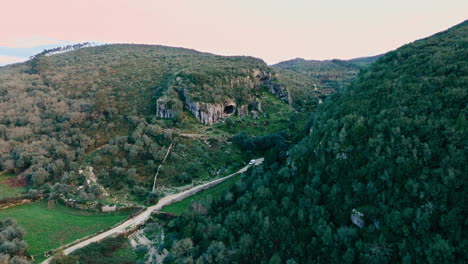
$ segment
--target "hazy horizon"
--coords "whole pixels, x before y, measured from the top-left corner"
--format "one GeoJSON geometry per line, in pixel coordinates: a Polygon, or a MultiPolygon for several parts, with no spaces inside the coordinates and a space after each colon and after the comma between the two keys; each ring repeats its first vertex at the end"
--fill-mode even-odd
{"type": "MultiPolygon", "coordinates": [[[[0,48],[23,48],[23,51],[43,45],[60,46],[78,42],[125,43],[160,45],[187,48],[222,55],[242,55],[260,58],[269,64],[296,58],[320,60],[331,59],[347,59],[378,55],[395,49],[403,45],[444,30],[464,21],[468,5],[466,1],[453,0],[444,2],[415,0],[410,3],[400,0],[384,3],[369,0],[347,1],[314,1],[298,0],[289,2],[260,0],[253,2],[242,0],[235,2],[208,0],[196,1],[174,1],[168,2],[144,0],[130,1],[119,0],[115,1],[104,0],[99,2],[88,0],[63,5],[61,1],[55,0],[36,1],[20,0],[5,3],[4,11],[0,19],[3,29],[0,39],[0,48]],[[18,19],[18,13],[22,14],[23,19],[18,19]]],[[[23,60],[28,57],[9,54],[0,49],[0,65],[23,60]]]]}

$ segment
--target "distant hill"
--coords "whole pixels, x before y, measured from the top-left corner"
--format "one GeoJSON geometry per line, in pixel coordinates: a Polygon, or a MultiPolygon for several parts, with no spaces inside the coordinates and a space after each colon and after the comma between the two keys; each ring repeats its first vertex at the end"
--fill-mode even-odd
{"type": "Polygon", "coordinates": [[[386,54],[381,54],[379,55],[372,56],[366,57],[361,57],[348,60],[347,61],[357,65],[367,67],[371,64],[375,62],[380,58],[384,56],[386,54]]]}
{"type": "Polygon", "coordinates": [[[299,58],[278,63],[272,66],[272,67],[285,70],[293,71],[304,76],[302,77],[318,81],[320,88],[329,90],[329,92],[339,90],[349,85],[351,81],[355,78],[361,69],[365,69],[383,55],[377,55],[377,56],[357,58],[349,60],[340,60],[336,59],[332,60],[307,60],[299,58]]]}
{"type": "MultiPolygon", "coordinates": [[[[202,262],[212,259],[221,259],[226,263],[465,263],[467,258],[466,211],[467,144],[468,60],[468,22],[466,21],[451,29],[409,44],[386,54],[358,75],[348,88],[333,94],[313,113],[308,136],[291,149],[276,144],[265,157],[265,166],[253,170],[219,198],[198,204],[165,227],[166,249],[181,262],[202,262]],[[182,244],[194,249],[190,255],[183,255],[179,249],[182,244]]],[[[308,62],[297,60],[291,64],[302,64],[309,69],[322,68],[343,70],[357,68],[347,62],[308,62]]],[[[239,139],[239,144],[248,146],[253,143],[244,137],[239,139]]],[[[272,139],[263,143],[267,146],[273,143],[272,139]]]]}

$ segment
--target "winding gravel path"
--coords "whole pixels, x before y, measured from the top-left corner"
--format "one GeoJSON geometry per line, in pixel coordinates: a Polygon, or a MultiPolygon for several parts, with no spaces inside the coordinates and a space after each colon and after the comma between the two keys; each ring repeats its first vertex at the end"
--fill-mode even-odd
{"type": "MultiPolygon", "coordinates": [[[[98,242],[108,237],[117,235],[130,230],[134,229],[143,224],[148,220],[153,212],[162,209],[163,207],[182,200],[203,190],[208,189],[236,175],[247,171],[249,167],[261,164],[264,160],[264,158],[256,159],[255,165],[248,165],[233,174],[223,177],[204,184],[199,185],[185,191],[167,196],[159,200],[157,204],[149,207],[136,216],[109,230],[92,237],[67,248],[63,250],[64,254],[67,255],[76,250],[84,247],[94,242],[98,242]]],[[[47,264],[51,262],[52,256],[41,263],[42,264],[47,264]]]]}

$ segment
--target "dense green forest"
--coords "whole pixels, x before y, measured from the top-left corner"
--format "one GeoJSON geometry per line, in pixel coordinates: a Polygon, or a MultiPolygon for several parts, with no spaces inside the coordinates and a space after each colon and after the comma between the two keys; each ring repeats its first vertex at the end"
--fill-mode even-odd
{"type": "MultiPolygon", "coordinates": [[[[54,55],[44,52],[33,57],[29,61],[0,68],[0,173],[5,179],[3,188],[18,188],[8,198],[46,198],[53,204],[59,198],[70,198],[81,204],[95,203],[127,206],[154,202],[163,195],[236,171],[254,157],[265,157],[264,163],[239,176],[239,180],[219,196],[195,202],[182,215],[158,214],[141,231],[159,242],[152,250],[167,263],[461,263],[467,262],[465,192],[467,136],[468,40],[468,21],[446,31],[404,46],[385,55],[351,60],[309,61],[297,59],[269,66],[257,58],[220,56],[186,49],[147,45],[104,45],[96,47],[77,46],[76,50],[54,55]],[[246,109],[245,114],[237,112],[211,126],[204,125],[187,106],[188,102],[200,103],[199,112],[212,105],[231,103],[246,109]],[[171,113],[164,118],[156,114],[160,103],[171,113]],[[154,175],[158,175],[156,191],[152,191],[154,175]]],[[[71,257],[61,256],[55,261],[106,263],[120,260],[131,263],[134,257],[127,240],[119,236],[81,250],[71,257]]],[[[13,220],[0,221],[0,261],[20,263],[27,250],[23,232],[13,220]]],[[[144,258],[146,248],[138,248],[138,258],[144,258]]]]}
{"type": "Polygon", "coordinates": [[[308,135],[290,149],[282,143],[281,136],[269,138],[265,141],[253,141],[247,136],[238,136],[236,143],[241,146],[256,146],[264,144],[269,150],[263,166],[250,170],[228,191],[219,197],[195,204],[181,216],[172,219],[162,218],[159,225],[152,225],[147,232],[161,233],[164,229],[165,238],[157,250],[167,249],[170,253],[165,259],[166,263],[415,263],[466,263],[467,249],[465,197],[467,135],[468,43],[468,21],[446,31],[404,46],[381,57],[370,67],[362,71],[349,87],[328,97],[312,116],[307,129],[308,135]]]}

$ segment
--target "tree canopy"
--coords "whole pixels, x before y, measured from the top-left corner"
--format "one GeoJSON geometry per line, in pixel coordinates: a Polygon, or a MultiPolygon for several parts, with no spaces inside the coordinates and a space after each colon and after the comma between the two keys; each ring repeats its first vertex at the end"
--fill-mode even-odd
{"type": "MultiPolygon", "coordinates": [[[[178,259],[168,258],[168,262],[183,263],[190,260],[203,263],[463,263],[467,260],[466,211],[464,207],[466,171],[468,60],[468,21],[446,31],[404,46],[385,55],[368,69],[361,72],[356,80],[346,89],[327,98],[313,115],[309,135],[289,150],[287,158],[266,160],[265,165],[252,170],[231,189],[219,198],[207,201],[203,204],[207,209],[204,214],[198,214],[192,210],[166,224],[167,249],[173,250],[185,239],[191,238],[190,252],[178,259]]],[[[237,138],[240,144],[256,146],[262,141],[253,141],[241,135],[237,138]]]]}

